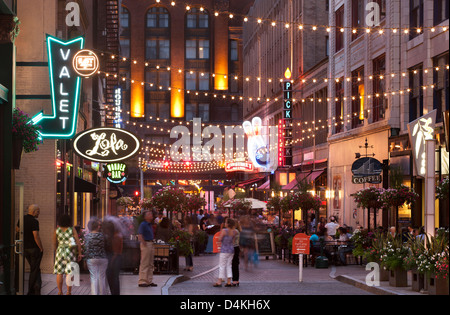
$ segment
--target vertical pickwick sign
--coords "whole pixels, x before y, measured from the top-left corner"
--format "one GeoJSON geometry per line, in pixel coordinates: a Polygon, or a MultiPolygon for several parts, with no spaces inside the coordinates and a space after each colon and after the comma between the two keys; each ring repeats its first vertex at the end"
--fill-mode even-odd
{"type": "Polygon", "coordinates": [[[293,158],[292,149],[293,117],[293,85],[291,79],[291,72],[288,67],[285,73],[285,79],[283,83],[284,98],[283,113],[283,148],[284,146],[283,166],[292,166],[293,158]]]}
{"type": "Polygon", "coordinates": [[[76,133],[77,120],[80,100],[81,82],[81,77],[86,77],[90,75],[95,74],[98,68],[98,57],[93,53],[87,50],[83,50],[84,46],[84,37],[78,37],[68,41],[64,41],[47,34],[48,65],[49,71],[52,111],[50,115],[45,115],[42,111],[32,118],[33,124],[43,126],[40,132],[41,138],[60,139],[71,139],[76,133]]]}

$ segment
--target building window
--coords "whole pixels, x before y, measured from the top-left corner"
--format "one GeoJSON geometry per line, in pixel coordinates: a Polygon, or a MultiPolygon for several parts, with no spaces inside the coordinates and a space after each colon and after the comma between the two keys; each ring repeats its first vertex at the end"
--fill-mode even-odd
{"type": "Polygon", "coordinates": [[[433,108],[437,110],[437,122],[441,122],[443,118],[441,113],[444,111],[449,110],[449,92],[450,94],[449,85],[449,71],[445,69],[449,64],[449,53],[447,53],[438,57],[434,58],[433,62],[434,70],[434,86],[435,84],[434,93],[434,97],[433,108]]]}
{"type": "Polygon", "coordinates": [[[169,28],[169,14],[167,10],[165,8],[161,7],[152,7],[148,12],[146,22],[147,28],[169,28]]]}
{"type": "Polygon", "coordinates": [[[122,38],[124,37],[120,38],[120,54],[123,58],[124,57],[130,58],[130,39],[128,38],[122,38]]]}
{"type": "Polygon", "coordinates": [[[343,131],[344,130],[343,126],[344,106],[344,85],[343,78],[339,78],[335,84],[335,133],[339,133],[343,131]]]}
{"type": "Polygon", "coordinates": [[[385,64],[385,54],[373,60],[373,99],[373,122],[379,121],[385,118],[385,110],[387,107],[387,100],[384,95],[385,91],[385,82],[386,82],[384,78],[386,69],[385,64]]]}
{"type": "Polygon", "coordinates": [[[209,40],[201,39],[190,39],[186,40],[186,59],[209,59],[210,55],[210,42],[209,40]]]}
{"type": "Polygon", "coordinates": [[[410,76],[409,77],[409,85],[411,90],[410,94],[409,115],[409,121],[411,122],[422,116],[423,116],[423,87],[422,89],[423,81],[423,76],[422,65],[420,65],[409,69],[410,76]]]}
{"type": "Polygon", "coordinates": [[[129,28],[130,22],[130,16],[129,12],[125,7],[121,6],[120,9],[120,26],[122,29],[127,28],[129,28]]]}
{"type": "Polygon", "coordinates": [[[187,72],[185,78],[185,84],[186,90],[193,91],[191,90],[209,91],[210,82],[209,73],[204,72],[192,71],[191,72],[187,72]]]}
{"type": "Polygon", "coordinates": [[[187,28],[205,28],[205,29],[209,27],[209,18],[208,13],[204,10],[202,11],[196,8],[192,8],[187,14],[186,21],[187,25],[186,23],[187,28]]]}
{"type": "Polygon", "coordinates": [[[344,24],[344,5],[342,5],[335,13],[336,28],[335,29],[335,52],[337,52],[344,48],[344,32],[342,32],[344,24]]]}
{"type": "Polygon", "coordinates": [[[165,60],[170,59],[170,40],[166,39],[148,39],[147,41],[146,58],[149,60],[165,60]]]}
{"type": "Polygon", "coordinates": [[[238,41],[236,40],[231,40],[230,43],[230,60],[233,61],[238,61],[239,59],[238,45],[238,41]]]}
{"type": "Polygon", "coordinates": [[[411,27],[410,35],[410,39],[414,38],[415,37],[420,34],[416,30],[422,28],[424,23],[424,9],[423,0],[410,0],[410,29],[411,27]]]}
{"type": "Polygon", "coordinates": [[[151,70],[146,72],[146,82],[148,83],[146,86],[146,90],[149,91],[161,90],[160,87],[162,87],[165,91],[169,86],[170,88],[170,73],[169,71],[161,70],[151,70]]]}
{"type": "Polygon", "coordinates": [[[201,118],[202,121],[207,122],[210,120],[210,114],[209,109],[210,105],[206,103],[192,104],[194,103],[187,103],[185,107],[185,115],[186,121],[190,121],[194,119],[195,118],[201,118]]]}
{"type": "Polygon", "coordinates": [[[449,19],[449,1],[447,0],[434,0],[434,25],[438,25],[439,24],[445,20],[449,19]]]}
{"type": "Polygon", "coordinates": [[[354,40],[364,33],[363,32],[363,31],[365,15],[364,0],[352,0],[352,40],[354,40]]]}
{"type": "Polygon", "coordinates": [[[364,75],[364,67],[362,67],[352,72],[352,128],[356,128],[362,126],[364,121],[365,109],[365,98],[364,75]]]}
{"type": "Polygon", "coordinates": [[[146,104],[146,114],[148,117],[152,117],[153,119],[157,118],[164,119],[170,119],[170,105],[166,103],[162,103],[152,102],[146,104]]]}

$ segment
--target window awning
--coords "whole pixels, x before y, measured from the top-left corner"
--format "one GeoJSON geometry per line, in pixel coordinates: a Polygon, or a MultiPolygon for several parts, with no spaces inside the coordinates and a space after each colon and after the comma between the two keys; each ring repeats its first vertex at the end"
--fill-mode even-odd
{"type": "Polygon", "coordinates": [[[242,187],[240,188],[245,187],[251,185],[260,181],[264,180],[265,177],[260,177],[258,178],[250,179],[242,182],[237,185],[237,187],[242,187]]]}
{"type": "Polygon", "coordinates": [[[90,182],[84,180],[78,177],[75,177],[75,187],[74,191],[77,192],[92,193],[96,193],[97,191],[97,185],[94,184],[90,182]]]}

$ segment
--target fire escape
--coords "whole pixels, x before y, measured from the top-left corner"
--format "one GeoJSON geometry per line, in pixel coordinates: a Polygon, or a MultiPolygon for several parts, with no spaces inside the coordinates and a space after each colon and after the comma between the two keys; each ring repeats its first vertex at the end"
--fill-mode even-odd
{"type": "Polygon", "coordinates": [[[119,32],[119,0],[108,0],[106,3],[106,51],[110,54],[105,62],[105,71],[108,75],[106,78],[105,97],[106,105],[105,111],[106,115],[105,120],[105,125],[109,127],[114,127],[115,109],[114,102],[115,104],[115,89],[119,84],[119,57],[118,57],[120,49],[119,32]]]}

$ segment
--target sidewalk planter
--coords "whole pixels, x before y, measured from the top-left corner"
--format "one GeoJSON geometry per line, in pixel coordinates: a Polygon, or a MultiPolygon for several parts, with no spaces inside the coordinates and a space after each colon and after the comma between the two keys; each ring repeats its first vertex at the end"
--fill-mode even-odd
{"type": "Polygon", "coordinates": [[[401,268],[397,268],[393,270],[390,270],[389,285],[395,287],[406,287],[408,286],[407,277],[407,271],[401,268]]]}
{"type": "Polygon", "coordinates": [[[382,267],[380,267],[380,281],[389,281],[390,277],[390,271],[385,269],[382,267]]]}
{"type": "Polygon", "coordinates": [[[427,278],[428,290],[429,295],[449,295],[449,284],[448,279],[442,279],[436,278],[436,274],[430,274],[427,278]]]}
{"type": "Polygon", "coordinates": [[[411,270],[412,274],[412,290],[416,292],[420,292],[423,289],[425,289],[425,275],[418,272],[418,271],[416,268],[411,270]]]}

